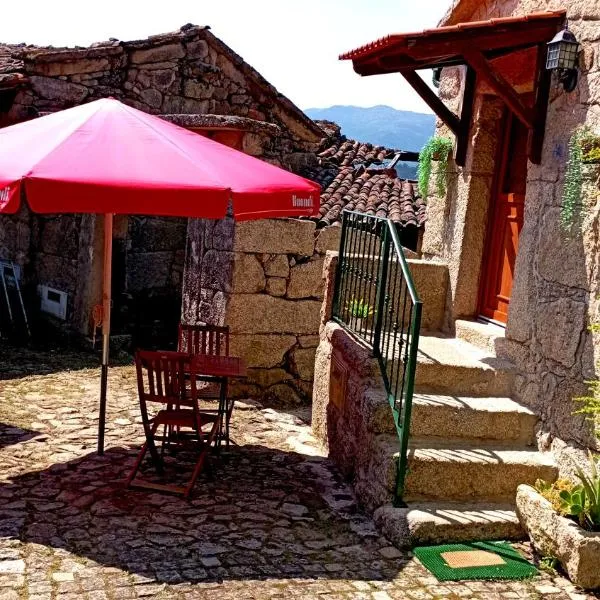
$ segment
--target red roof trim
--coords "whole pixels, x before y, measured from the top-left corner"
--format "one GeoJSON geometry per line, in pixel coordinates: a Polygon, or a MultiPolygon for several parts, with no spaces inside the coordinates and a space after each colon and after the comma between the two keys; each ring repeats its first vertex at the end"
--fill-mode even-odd
{"type": "Polygon", "coordinates": [[[507,25],[554,19],[564,17],[566,13],[562,10],[533,13],[524,16],[499,18],[482,21],[466,22],[450,26],[444,26],[437,28],[424,30],[420,32],[416,32],[400,34],[392,34],[379,39],[342,54],[338,56],[340,60],[352,60],[366,57],[372,54],[376,54],[379,50],[393,46],[407,46],[409,41],[415,43],[418,39],[429,38],[431,42],[438,36],[452,33],[472,30],[491,29],[507,25]]]}

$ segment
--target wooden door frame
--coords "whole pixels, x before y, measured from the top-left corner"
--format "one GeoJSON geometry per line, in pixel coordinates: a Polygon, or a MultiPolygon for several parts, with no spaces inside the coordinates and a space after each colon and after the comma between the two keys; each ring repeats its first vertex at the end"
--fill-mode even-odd
{"type": "Polygon", "coordinates": [[[484,241],[484,246],[479,278],[477,302],[477,311],[476,318],[488,321],[503,327],[507,327],[505,323],[483,315],[482,310],[485,299],[484,275],[488,269],[492,258],[491,253],[492,248],[490,243],[494,222],[495,209],[499,199],[500,189],[503,183],[502,179],[506,169],[508,158],[512,125],[514,119],[516,118],[506,106],[500,121],[500,134],[498,137],[499,143],[497,146],[495,154],[495,164],[496,166],[493,178],[489,204],[487,212],[488,216],[486,228],[486,235],[484,241]]]}

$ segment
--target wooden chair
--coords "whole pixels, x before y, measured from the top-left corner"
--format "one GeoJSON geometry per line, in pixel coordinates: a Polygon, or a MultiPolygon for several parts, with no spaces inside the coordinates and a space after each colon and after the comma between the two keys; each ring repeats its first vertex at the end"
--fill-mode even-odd
{"type": "MultiPolygon", "coordinates": [[[[187,353],[191,355],[203,354],[225,356],[230,356],[230,331],[228,326],[218,326],[206,324],[192,325],[180,323],[178,334],[178,351],[187,353]]],[[[198,389],[199,397],[203,400],[220,400],[223,395],[226,399],[227,408],[225,418],[225,430],[224,437],[227,448],[229,444],[229,426],[235,402],[227,397],[227,381],[218,381],[213,378],[205,378],[205,385],[198,389]]],[[[211,413],[217,409],[208,409],[211,413]]]]}
{"type": "Polygon", "coordinates": [[[140,408],[146,440],[139,453],[134,466],[127,480],[127,487],[139,487],[178,493],[188,497],[204,465],[211,446],[215,443],[221,427],[222,413],[218,411],[208,413],[199,408],[198,378],[189,354],[176,352],[137,351],[135,358],[140,408]],[[172,443],[184,446],[190,446],[199,453],[190,480],[186,487],[152,483],[135,479],[144,458],[148,451],[159,475],[164,474],[164,464],[156,446],[157,441],[172,443]],[[157,413],[151,418],[148,410],[150,402],[160,407],[157,413]],[[169,429],[169,436],[156,434],[161,425],[169,429]]]}
{"type": "Polygon", "coordinates": [[[229,356],[229,347],[230,343],[229,330],[229,326],[217,326],[204,324],[200,325],[189,325],[180,323],[178,335],[178,351],[194,355],[197,354],[205,354],[229,356]]]}

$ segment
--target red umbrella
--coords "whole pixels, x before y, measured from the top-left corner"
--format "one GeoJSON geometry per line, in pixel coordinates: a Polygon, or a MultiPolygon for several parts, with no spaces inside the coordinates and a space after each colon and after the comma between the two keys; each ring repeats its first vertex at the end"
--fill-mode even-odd
{"type": "Polygon", "coordinates": [[[19,208],[23,194],[34,213],[105,213],[103,308],[103,346],[98,450],[103,453],[110,323],[112,228],[114,214],[140,214],[220,219],[225,216],[231,202],[234,218],[241,220],[291,216],[312,216],[318,214],[320,189],[317,184],[112,99],[103,99],[0,130],[0,213],[15,213],[19,208]]]}

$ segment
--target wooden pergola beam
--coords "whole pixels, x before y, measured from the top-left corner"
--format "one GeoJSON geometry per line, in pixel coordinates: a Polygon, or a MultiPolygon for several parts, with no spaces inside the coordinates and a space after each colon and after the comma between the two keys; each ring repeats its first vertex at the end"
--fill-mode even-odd
{"type": "Polygon", "coordinates": [[[457,141],[455,155],[455,161],[459,166],[464,166],[465,162],[469,139],[469,135],[475,94],[476,80],[476,73],[474,69],[467,65],[465,77],[465,81],[461,111],[459,132],[457,134],[457,141]]]}
{"type": "Polygon", "coordinates": [[[449,110],[433,91],[429,87],[419,75],[413,70],[401,70],[400,72],[406,80],[433,111],[452,131],[457,136],[460,129],[460,120],[453,112],[449,110]]]}
{"type": "Polygon", "coordinates": [[[534,107],[534,123],[533,128],[529,130],[528,145],[528,156],[531,162],[535,164],[540,164],[545,131],[551,81],[551,72],[545,68],[546,44],[539,44],[536,65],[534,89],[535,94],[534,107]]]}
{"type": "Polygon", "coordinates": [[[532,109],[526,106],[512,86],[506,80],[502,75],[495,70],[493,66],[484,56],[479,50],[469,48],[465,46],[460,50],[468,65],[472,67],[480,78],[487,82],[489,86],[493,89],[511,110],[520,121],[529,129],[533,129],[534,125],[534,115],[532,109]]]}

